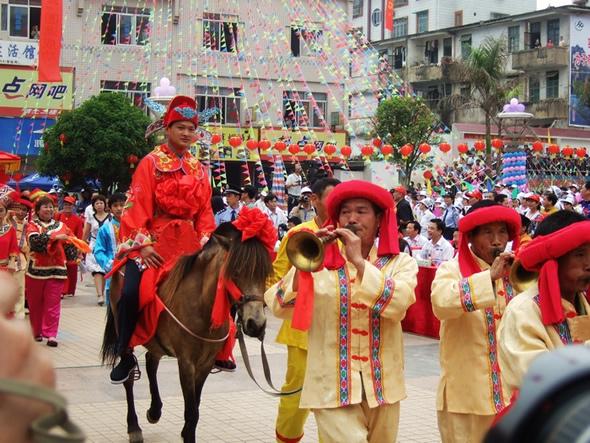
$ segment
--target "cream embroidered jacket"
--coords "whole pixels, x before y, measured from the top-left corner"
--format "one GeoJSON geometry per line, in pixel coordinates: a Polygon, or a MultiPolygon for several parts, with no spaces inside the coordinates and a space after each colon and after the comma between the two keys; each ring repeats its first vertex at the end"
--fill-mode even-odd
{"type": "MultiPolygon", "coordinates": [[[[361,282],[356,277],[356,268],[349,263],[337,271],[324,269],[313,274],[315,291],[312,324],[309,331],[307,367],[300,404],[301,408],[334,408],[361,403],[364,391],[369,407],[395,403],[406,397],[403,370],[403,341],[401,323],[409,306],[415,302],[414,292],[418,268],[415,260],[405,253],[392,257],[377,258],[374,247],[367,261],[361,282]]],[[[281,281],[267,290],[265,297],[266,303],[279,318],[291,318],[296,294],[292,290],[295,271],[293,267],[281,281]]]]}
{"type": "Polygon", "coordinates": [[[497,326],[506,306],[513,296],[513,290],[507,280],[497,280],[492,284],[489,267],[486,263],[478,259],[481,271],[466,279],[461,276],[458,259],[443,263],[437,271],[432,286],[431,297],[434,314],[441,320],[440,335],[440,353],[441,375],[437,395],[437,410],[458,413],[482,415],[493,415],[502,410],[509,398],[501,383],[497,352],[497,326]]]}

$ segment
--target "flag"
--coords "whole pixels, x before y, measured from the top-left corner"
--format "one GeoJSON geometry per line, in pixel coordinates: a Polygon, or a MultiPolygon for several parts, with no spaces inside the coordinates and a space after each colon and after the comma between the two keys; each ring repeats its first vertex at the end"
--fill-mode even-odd
{"type": "Polygon", "coordinates": [[[60,59],[62,40],[62,0],[42,0],[41,14],[39,50],[38,82],[61,82],[60,59]]]}
{"type": "Polygon", "coordinates": [[[393,28],[394,6],[394,0],[386,0],[385,16],[385,20],[384,24],[386,29],[393,32],[393,28]]]}
{"type": "Polygon", "coordinates": [[[286,180],[286,174],[285,169],[281,155],[276,155],[274,165],[272,177],[272,192],[277,198],[277,202],[279,207],[284,210],[287,210],[287,201],[285,184],[286,180]]]}

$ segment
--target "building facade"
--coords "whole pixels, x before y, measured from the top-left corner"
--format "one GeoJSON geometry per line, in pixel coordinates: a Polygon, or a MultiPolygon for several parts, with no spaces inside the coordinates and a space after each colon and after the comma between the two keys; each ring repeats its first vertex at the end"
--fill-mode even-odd
{"type": "MultiPolygon", "coordinates": [[[[227,2],[219,0],[204,2],[177,0],[105,0],[101,2],[86,0],[64,0],[64,29],[61,61],[64,85],[38,85],[34,69],[40,29],[41,0],[0,0],[0,46],[4,50],[17,45],[20,57],[9,58],[6,52],[0,52],[0,69],[3,91],[0,101],[0,119],[23,127],[22,136],[34,134],[53,123],[60,111],[71,109],[101,91],[123,92],[138,106],[143,107],[146,98],[154,95],[162,77],[168,78],[178,93],[195,97],[200,108],[208,117],[203,124],[223,134],[225,142],[232,134],[242,134],[244,138],[268,136],[321,143],[332,141],[341,145],[345,143],[344,127],[349,116],[343,90],[348,63],[341,53],[346,47],[346,32],[334,30],[334,23],[346,24],[348,3],[344,0],[339,0],[326,6],[311,0],[293,2],[277,0],[227,2]],[[17,80],[25,79],[16,93],[13,74],[18,74],[17,80]],[[21,95],[16,103],[10,95],[21,95]]],[[[41,147],[39,142],[22,148],[19,152],[33,154],[41,147]]],[[[12,143],[18,136],[18,129],[12,129],[12,143]]]]}

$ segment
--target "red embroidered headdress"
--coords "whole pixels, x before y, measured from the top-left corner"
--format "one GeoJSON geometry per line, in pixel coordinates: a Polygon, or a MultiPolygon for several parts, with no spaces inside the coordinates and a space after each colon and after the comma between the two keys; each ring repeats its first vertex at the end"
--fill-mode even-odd
{"type": "Polygon", "coordinates": [[[177,96],[172,99],[163,120],[164,127],[168,127],[173,123],[179,121],[189,121],[195,124],[195,127],[198,126],[198,112],[195,101],[193,98],[186,96],[177,96]]]}

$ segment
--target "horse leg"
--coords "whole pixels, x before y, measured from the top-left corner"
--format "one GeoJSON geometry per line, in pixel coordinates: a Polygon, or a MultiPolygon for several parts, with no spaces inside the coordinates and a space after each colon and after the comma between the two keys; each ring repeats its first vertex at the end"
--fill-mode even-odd
{"type": "Polygon", "coordinates": [[[162,403],[159,391],[157,379],[157,372],[160,360],[160,358],[155,356],[152,352],[146,352],[146,371],[148,376],[151,399],[150,407],[147,411],[147,419],[149,423],[154,424],[158,422],[161,416],[162,408],[162,403]]]}
{"type": "Polygon", "coordinates": [[[134,402],[133,388],[134,382],[133,377],[131,377],[126,381],[124,382],[125,392],[126,390],[127,410],[127,428],[129,440],[130,443],[142,443],[143,441],[142,431],[139,425],[134,402]]]}
{"type": "Polygon", "coordinates": [[[196,412],[195,427],[195,431],[198,424],[199,419],[200,415],[199,411],[202,391],[204,385],[207,377],[209,374],[209,370],[204,373],[198,374],[197,378],[195,381],[195,400],[196,400],[195,404],[196,412]]]}
{"type": "Polygon", "coordinates": [[[195,369],[192,363],[181,359],[178,359],[180,380],[184,399],[184,416],[185,422],[181,434],[184,443],[195,443],[195,434],[197,419],[197,401],[195,397],[195,369]]]}

